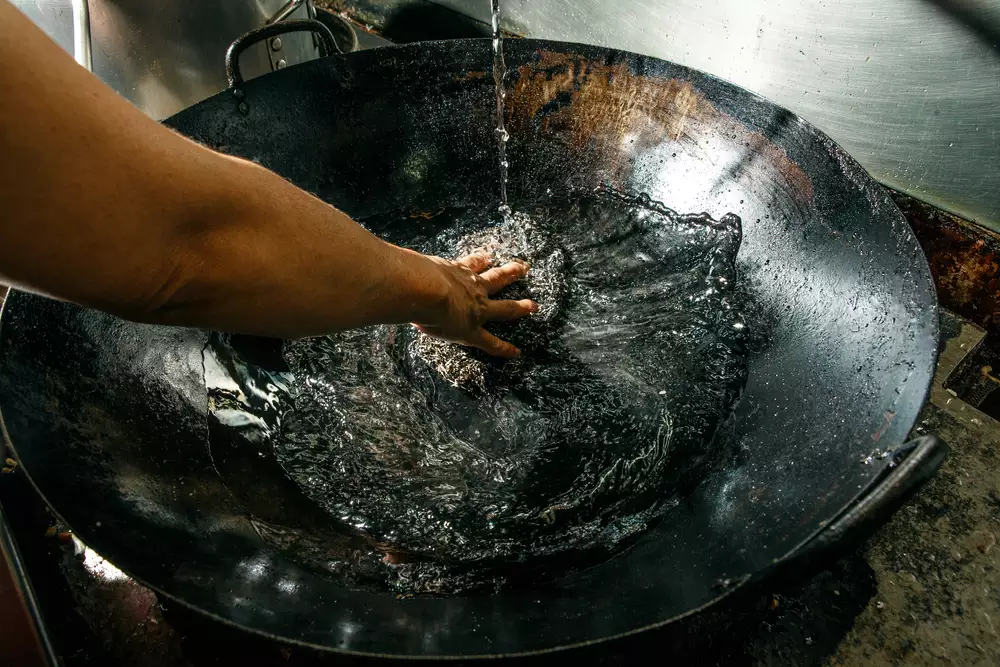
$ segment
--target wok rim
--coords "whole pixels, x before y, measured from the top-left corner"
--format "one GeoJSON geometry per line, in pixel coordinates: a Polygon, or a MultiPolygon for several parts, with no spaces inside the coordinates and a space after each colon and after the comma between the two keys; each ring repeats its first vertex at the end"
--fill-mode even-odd
{"type": "MultiPolygon", "coordinates": [[[[449,661],[531,657],[588,647],[662,628],[705,611],[753,583],[769,580],[781,567],[795,560],[823,533],[880,485],[891,465],[885,461],[870,481],[808,536],[768,565],[752,573],[741,575],[724,587],[723,592],[700,605],[665,619],[622,632],[591,639],[521,652],[419,655],[403,653],[384,653],[336,647],[278,634],[238,622],[189,602],[131,572],[128,566],[112,563],[134,581],[171,601],[229,627],[284,644],[302,647],[325,654],[416,661],[438,660],[449,661]]],[[[657,57],[626,50],[561,40],[518,38],[518,42],[542,49],[549,45],[624,54],[666,63],[681,72],[692,73],[705,80],[718,82],[756,100],[783,111],[799,123],[808,134],[820,140],[828,156],[842,165],[842,177],[860,179],[864,184],[877,186],[877,196],[890,206],[878,217],[893,216],[901,223],[913,246],[920,251],[915,258],[926,279],[930,332],[936,342],[940,339],[940,306],[929,263],[908,221],[886,192],[889,188],[876,180],[840,145],[808,120],[760,95],[719,76],[657,57]]],[[[379,47],[378,51],[415,52],[430,44],[460,45],[489,42],[490,37],[448,40],[432,40],[379,47]]],[[[19,466],[19,471],[26,476],[32,487],[53,514],[75,534],[79,534],[47,497],[25,466],[19,466]]],[[[925,405],[932,389],[940,348],[936,343],[928,361],[930,367],[929,380],[920,393],[920,406],[925,405]]],[[[2,331],[11,298],[19,299],[14,293],[35,294],[12,286],[0,306],[0,331],[2,331]]],[[[9,433],[4,415],[4,406],[0,403],[0,430],[5,443],[20,463],[16,447],[9,433]]],[[[320,58],[257,77],[280,75],[315,64],[320,58]]],[[[199,102],[160,122],[170,127],[170,120],[199,106],[199,102]]],[[[346,59],[364,51],[327,56],[346,59]]],[[[910,434],[919,417],[919,410],[906,429],[910,434]]],[[[212,100],[231,91],[228,87],[208,98],[212,100]]],[[[88,544],[81,533],[81,542],[88,544]]],[[[623,551],[612,558],[622,557],[623,551]]]]}

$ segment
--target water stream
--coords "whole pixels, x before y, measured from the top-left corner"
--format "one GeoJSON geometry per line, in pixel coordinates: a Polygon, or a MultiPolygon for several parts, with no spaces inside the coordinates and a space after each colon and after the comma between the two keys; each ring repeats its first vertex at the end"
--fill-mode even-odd
{"type": "Polygon", "coordinates": [[[495,83],[497,135],[501,203],[499,210],[504,217],[508,216],[511,210],[508,204],[507,193],[507,180],[508,166],[506,146],[509,136],[505,128],[504,111],[504,102],[505,92],[504,85],[506,73],[503,50],[503,40],[500,27],[500,17],[499,0],[491,0],[493,64],[493,75],[495,83]]]}

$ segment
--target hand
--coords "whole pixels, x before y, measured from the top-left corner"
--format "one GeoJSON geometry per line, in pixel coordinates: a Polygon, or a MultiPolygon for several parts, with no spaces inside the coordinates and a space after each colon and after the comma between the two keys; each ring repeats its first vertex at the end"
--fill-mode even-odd
{"type": "Polygon", "coordinates": [[[483,328],[487,322],[515,320],[538,311],[538,304],[531,300],[492,300],[488,297],[528,274],[529,266],[519,260],[490,269],[490,257],[485,254],[473,254],[455,261],[432,257],[447,283],[446,296],[442,307],[432,321],[413,323],[417,329],[430,336],[480,349],[495,356],[506,358],[517,358],[521,353],[515,346],[498,338],[483,328]]]}

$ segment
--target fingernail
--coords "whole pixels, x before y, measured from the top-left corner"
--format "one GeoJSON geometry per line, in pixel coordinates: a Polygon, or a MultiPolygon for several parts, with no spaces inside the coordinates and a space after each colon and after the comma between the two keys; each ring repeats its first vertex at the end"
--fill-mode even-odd
{"type": "Polygon", "coordinates": [[[537,313],[540,308],[539,304],[536,302],[532,302],[530,306],[530,312],[533,313],[537,313]]]}

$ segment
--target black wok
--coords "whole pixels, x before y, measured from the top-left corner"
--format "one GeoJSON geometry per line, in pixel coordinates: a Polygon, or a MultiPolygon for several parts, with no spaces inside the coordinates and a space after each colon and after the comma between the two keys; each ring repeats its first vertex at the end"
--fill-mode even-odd
{"type": "MultiPolygon", "coordinates": [[[[945,447],[932,437],[905,444],[929,388],[936,356],[937,306],[926,260],[898,209],[858,165],[817,129],[785,110],[717,78],[657,59],[598,47],[518,39],[507,43],[511,203],[540,199],[548,191],[604,185],[647,194],[678,211],[741,215],[745,238],[738,258],[739,280],[752,306],[746,317],[761,338],[750,358],[747,386],[735,413],[739,455],[732,466],[702,481],[691,497],[628,550],[605,563],[537,587],[488,596],[408,599],[340,587],[267,548],[249,522],[253,509],[222,481],[209,448],[202,352],[207,332],[141,325],[25,293],[12,292],[4,306],[0,336],[0,404],[6,436],[38,490],[85,542],[140,581],[208,615],[259,633],[327,649],[386,655],[468,656],[527,653],[587,643],[667,623],[708,605],[789,563],[808,559],[888,514],[941,464],[945,447]]],[[[422,44],[328,57],[243,83],[234,71],[234,87],[172,117],[166,124],[216,149],[255,160],[358,217],[389,211],[428,212],[498,198],[490,40],[466,40],[422,44]]],[[[281,484],[263,481],[258,494],[278,507],[285,503],[281,484]]]]}

